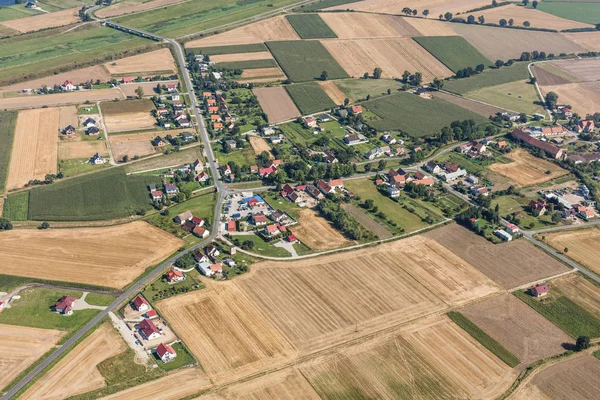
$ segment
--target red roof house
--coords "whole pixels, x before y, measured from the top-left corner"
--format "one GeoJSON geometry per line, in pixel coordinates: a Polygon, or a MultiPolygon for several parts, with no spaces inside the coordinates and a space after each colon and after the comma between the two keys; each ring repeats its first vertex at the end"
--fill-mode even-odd
{"type": "Polygon", "coordinates": [[[236,231],[236,224],[234,220],[232,219],[230,219],[227,223],[227,231],[236,231]]]}
{"type": "Polygon", "coordinates": [[[536,297],[541,297],[545,296],[549,293],[549,289],[547,285],[545,284],[541,284],[543,285],[535,285],[531,290],[532,295],[536,297]]]}
{"type": "Polygon", "coordinates": [[[157,311],[155,310],[149,310],[146,314],[146,318],[151,319],[157,318],[158,316],[157,311]]]}
{"type": "Polygon", "coordinates": [[[74,304],[77,300],[77,298],[72,296],[64,296],[55,304],[54,308],[56,312],[66,315],[71,315],[73,311],[72,309],[74,304]]]}
{"type": "Polygon", "coordinates": [[[358,105],[352,107],[352,113],[355,114],[359,114],[363,112],[363,110],[362,106],[358,105]]]}
{"type": "Polygon", "coordinates": [[[171,269],[171,270],[167,272],[166,276],[169,283],[175,283],[181,281],[185,278],[183,272],[173,269],[171,269]]]}
{"type": "Polygon", "coordinates": [[[165,344],[161,343],[156,349],[156,353],[159,357],[163,363],[167,363],[171,361],[176,357],[176,353],[173,348],[169,344],[165,344]]]}
{"type": "Polygon", "coordinates": [[[142,311],[142,312],[148,310],[150,307],[148,301],[140,295],[138,295],[133,301],[132,303],[135,310],[142,311]]]}
{"type": "Polygon", "coordinates": [[[156,339],[156,338],[160,337],[160,331],[152,321],[148,319],[144,319],[138,324],[138,328],[141,334],[148,340],[156,339]]]}
{"type": "Polygon", "coordinates": [[[122,79],[123,83],[131,83],[133,82],[133,78],[128,76],[127,77],[123,77],[122,79]]]}

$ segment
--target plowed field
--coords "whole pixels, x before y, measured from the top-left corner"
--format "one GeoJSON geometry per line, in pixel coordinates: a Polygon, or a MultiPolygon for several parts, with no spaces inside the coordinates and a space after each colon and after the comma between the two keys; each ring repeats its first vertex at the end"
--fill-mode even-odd
{"type": "MultiPolygon", "coordinates": [[[[126,154],[130,159],[137,155],[140,157],[156,153],[151,141],[158,135],[163,133],[155,132],[151,132],[149,133],[133,134],[115,135],[110,138],[111,148],[116,161],[121,160],[126,154]]],[[[176,135],[178,133],[173,131],[172,135],[176,135]]]]}
{"type": "Polygon", "coordinates": [[[214,55],[210,57],[210,60],[216,63],[227,62],[233,62],[254,60],[271,59],[273,58],[270,52],[266,51],[261,52],[241,53],[214,55]]]}
{"type": "Polygon", "coordinates": [[[163,73],[176,73],[177,69],[172,54],[168,48],[164,48],[158,50],[129,57],[105,63],[104,66],[111,75],[119,75],[130,74],[134,75],[138,74],[163,73]]]}
{"type": "Polygon", "coordinates": [[[600,51],[600,32],[579,32],[577,33],[564,33],[563,36],[585,49],[592,51],[600,51]]]}
{"type": "Polygon", "coordinates": [[[277,123],[293,119],[301,115],[293,102],[284,87],[265,87],[263,88],[257,88],[253,89],[253,92],[257,98],[263,110],[267,116],[269,123],[277,123]]]}
{"type": "Polygon", "coordinates": [[[550,181],[569,172],[552,163],[533,156],[524,150],[519,149],[507,154],[507,157],[515,161],[507,164],[496,163],[489,166],[489,169],[508,178],[517,184],[523,186],[528,186],[550,181]],[[549,174],[545,173],[550,170],[549,174]]]}
{"type": "Polygon", "coordinates": [[[321,87],[331,99],[335,104],[340,105],[344,103],[346,96],[333,81],[320,81],[319,84],[321,87]]]}
{"type": "Polygon", "coordinates": [[[561,104],[571,104],[572,110],[582,116],[589,114],[593,114],[599,110],[600,110],[600,82],[584,82],[582,83],[573,83],[560,85],[546,86],[541,86],[541,90],[544,95],[550,92],[554,92],[559,96],[561,104]]]}
{"type": "Polygon", "coordinates": [[[568,248],[567,256],[591,270],[600,274],[600,266],[597,264],[600,257],[600,229],[588,229],[568,231],[564,231],[544,234],[546,241],[553,247],[559,251],[563,251],[566,248],[568,248]]]}
{"type": "Polygon", "coordinates": [[[148,112],[138,112],[136,113],[132,113],[116,115],[105,115],[104,120],[105,126],[109,133],[116,132],[125,132],[139,130],[150,129],[154,127],[156,123],[156,119],[148,112]]]}
{"type": "Polygon", "coordinates": [[[65,140],[58,143],[58,159],[70,159],[91,158],[95,153],[99,153],[100,155],[107,156],[108,152],[106,147],[106,143],[104,140],[86,141],[69,141],[65,140]]]}
{"type": "Polygon", "coordinates": [[[335,33],[339,39],[377,38],[386,37],[410,37],[419,35],[419,32],[408,23],[406,19],[389,15],[384,15],[361,13],[323,13],[319,15],[335,33]]]}
{"type": "Polygon", "coordinates": [[[77,8],[74,8],[50,13],[46,13],[29,17],[11,20],[3,22],[0,24],[23,33],[72,24],[79,21],[78,13],[79,9],[77,8]]]}
{"type": "Polygon", "coordinates": [[[551,287],[557,289],[563,294],[598,318],[600,318],[600,287],[589,281],[589,280],[578,274],[569,274],[569,275],[556,279],[551,282],[551,287]]]}
{"type": "Polygon", "coordinates": [[[151,0],[144,2],[130,2],[126,1],[112,4],[111,6],[102,8],[95,13],[98,17],[103,18],[113,17],[136,12],[139,12],[175,3],[181,2],[183,0],[151,0]]]}
{"type": "MultiPolygon", "coordinates": [[[[271,153],[271,148],[270,147],[266,141],[262,137],[256,136],[248,136],[249,141],[256,155],[260,154],[264,151],[271,153]]],[[[270,158],[274,158],[272,155],[272,153],[270,158]]]]}
{"type": "Polygon", "coordinates": [[[417,8],[420,16],[422,10],[427,9],[430,11],[430,18],[437,18],[438,15],[450,12],[454,14],[483,6],[490,3],[484,0],[421,0],[417,2],[410,0],[364,0],[354,3],[344,4],[326,9],[329,10],[344,10],[349,9],[384,13],[395,14],[401,14],[401,10],[406,7],[412,8],[417,8]]]}
{"type": "Polygon", "coordinates": [[[14,109],[31,108],[49,106],[49,107],[70,104],[79,104],[88,101],[92,102],[108,100],[112,100],[116,98],[120,99],[124,98],[123,94],[115,87],[110,89],[103,89],[44,95],[24,95],[13,97],[0,98],[0,109],[14,109]]]}

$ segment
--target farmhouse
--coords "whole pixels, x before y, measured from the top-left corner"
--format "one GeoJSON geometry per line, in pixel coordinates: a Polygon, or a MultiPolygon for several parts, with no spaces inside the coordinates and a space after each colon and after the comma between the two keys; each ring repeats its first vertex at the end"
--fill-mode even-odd
{"type": "Polygon", "coordinates": [[[329,194],[334,193],[334,189],[325,182],[326,181],[320,180],[318,182],[317,180],[316,187],[324,194],[329,194]]]}
{"type": "Polygon", "coordinates": [[[133,308],[138,311],[143,312],[147,311],[150,308],[149,304],[146,299],[141,296],[142,295],[138,295],[133,301],[132,304],[133,308]]]}
{"type": "Polygon", "coordinates": [[[160,331],[152,321],[148,319],[144,319],[138,324],[138,328],[143,337],[147,340],[152,340],[160,337],[160,331]]]}
{"type": "Polygon", "coordinates": [[[97,153],[90,159],[90,163],[95,165],[99,165],[107,163],[106,162],[106,160],[98,153],[97,153]]]}
{"type": "Polygon", "coordinates": [[[96,121],[92,118],[90,118],[92,117],[88,118],[83,122],[83,126],[87,128],[94,127],[96,125],[96,121]]]}
{"type": "Polygon", "coordinates": [[[56,312],[65,315],[72,315],[73,311],[73,307],[75,303],[77,300],[77,298],[72,296],[64,296],[55,304],[54,309],[56,312]]]}
{"type": "Polygon", "coordinates": [[[531,212],[541,216],[545,214],[547,210],[545,201],[540,200],[536,200],[538,201],[531,200],[528,206],[531,212]]]}
{"type": "Polygon", "coordinates": [[[122,83],[131,83],[135,80],[132,77],[128,76],[122,78],[122,83]]]}
{"type": "Polygon", "coordinates": [[[72,91],[76,89],[76,87],[73,83],[72,81],[66,80],[61,86],[61,90],[64,91],[72,91]]]}
{"type": "Polygon", "coordinates": [[[511,234],[503,230],[497,230],[493,232],[495,233],[494,234],[502,240],[507,242],[512,240],[513,239],[511,234]]]}
{"type": "Polygon", "coordinates": [[[211,264],[209,267],[211,272],[214,274],[222,273],[222,265],[221,263],[217,263],[215,264],[211,264]]]}
{"type": "Polygon", "coordinates": [[[400,195],[400,189],[398,186],[394,185],[389,185],[387,189],[387,192],[390,197],[395,198],[399,197],[400,195]]]}
{"type": "Polygon", "coordinates": [[[506,231],[511,234],[515,234],[519,232],[519,228],[517,225],[510,223],[506,223],[505,228],[506,231]]]}
{"type": "Polygon", "coordinates": [[[363,110],[362,106],[358,105],[354,106],[352,106],[351,110],[354,115],[360,114],[364,111],[363,110]]]}
{"type": "Polygon", "coordinates": [[[95,136],[99,134],[100,132],[99,128],[92,126],[87,130],[87,134],[90,136],[95,136]]]}
{"type": "Polygon", "coordinates": [[[257,213],[252,216],[252,220],[255,226],[261,226],[266,225],[267,221],[267,218],[265,214],[261,213],[257,213]]]}
{"type": "Polygon", "coordinates": [[[521,129],[516,129],[512,131],[512,136],[516,139],[523,142],[532,147],[537,148],[546,152],[550,156],[555,159],[561,159],[565,155],[565,151],[555,146],[551,145],[546,142],[536,139],[532,137],[521,129]]]}
{"type": "Polygon", "coordinates": [[[278,235],[281,233],[280,226],[277,224],[274,224],[266,226],[263,232],[266,236],[271,237],[273,237],[278,235]]]}
{"type": "Polygon", "coordinates": [[[177,355],[173,348],[170,345],[161,343],[156,349],[155,351],[163,363],[167,363],[172,361],[177,355]]]}
{"type": "Polygon", "coordinates": [[[316,118],[312,117],[307,117],[304,119],[304,123],[307,127],[311,128],[315,128],[318,126],[316,118]]]}
{"type": "Polygon", "coordinates": [[[196,236],[201,238],[205,238],[209,236],[210,234],[210,232],[206,229],[202,227],[198,226],[197,226],[193,228],[192,233],[196,236]]]}
{"type": "Polygon", "coordinates": [[[174,218],[174,222],[179,224],[182,225],[187,221],[191,221],[193,217],[193,214],[191,213],[192,212],[188,210],[178,215],[174,218]]]}
{"type": "Polygon", "coordinates": [[[153,201],[159,201],[163,199],[164,195],[162,191],[158,190],[154,190],[152,191],[151,192],[151,196],[153,201]]]}
{"type": "Polygon", "coordinates": [[[585,208],[579,212],[579,215],[582,219],[587,220],[588,220],[595,217],[595,214],[593,209],[587,207],[585,208]]]}
{"type": "Polygon", "coordinates": [[[359,135],[346,135],[343,140],[345,144],[349,145],[353,145],[358,144],[362,142],[362,140],[359,135]]]}
{"type": "Polygon", "coordinates": [[[167,195],[173,195],[177,194],[177,188],[176,184],[169,183],[171,184],[165,184],[165,190],[167,195]]]}
{"type": "Polygon", "coordinates": [[[531,288],[531,292],[534,297],[541,297],[546,296],[549,292],[549,288],[546,284],[542,284],[540,285],[536,285],[531,288]]]}
{"type": "Polygon", "coordinates": [[[162,147],[166,145],[167,144],[165,140],[159,136],[157,136],[153,141],[153,143],[152,144],[157,147],[162,147]]]}
{"type": "Polygon", "coordinates": [[[591,133],[595,130],[595,125],[594,120],[583,120],[578,123],[577,128],[577,132],[580,133],[591,133]]]}
{"type": "Polygon", "coordinates": [[[68,136],[72,135],[76,133],[76,129],[72,125],[68,125],[67,127],[62,130],[63,134],[68,136]]]}
{"type": "Polygon", "coordinates": [[[183,272],[173,269],[172,269],[167,272],[166,277],[168,282],[172,284],[175,283],[179,282],[185,279],[183,272]]]}

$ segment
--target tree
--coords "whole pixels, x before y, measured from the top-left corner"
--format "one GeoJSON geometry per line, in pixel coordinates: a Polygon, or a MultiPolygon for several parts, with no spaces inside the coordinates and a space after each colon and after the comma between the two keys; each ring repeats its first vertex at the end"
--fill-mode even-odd
{"type": "Polygon", "coordinates": [[[370,163],[368,163],[364,165],[364,171],[367,172],[371,171],[372,167],[372,164],[370,163]]]}
{"type": "Polygon", "coordinates": [[[7,219],[3,217],[0,217],[0,230],[9,230],[13,229],[13,226],[11,222],[7,219]]]}
{"type": "Polygon", "coordinates": [[[497,203],[495,207],[495,211],[497,214],[500,210],[499,203],[497,203]]]}
{"type": "Polygon", "coordinates": [[[380,171],[385,169],[387,165],[387,162],[384,160],[380,160],[378,164],[378,170],[380,170],[380,171]]]}
{"type": "Polygon", "coordinates": [[[537,78],[533,76],[531,76],[530,79],[530,84],[535,84],[537,82],[537,78]]]}
{"type": "Polygon", "coordinates": [[[532,6],[535,10],[536,9],[539,3],[537,0],[535,0],[532,2],[532,6]]]}
{"type": "Polygon", "coordinates": [[[478,73],[480,73],[484,71],[485,69],[485,65],[483,64],[479,64],[475,67],[475,71],[478,73]]]}
{"type": "Polygon", "coordinates": [[[422,13],[426,18],[429,14],[429,11],[430,10],[426,9],[422,11],[422,13]]]}
{"type": "Polygon", "coordinates": [[[411,75],[410,79],[410,83],[414,86],[419,86],[422,82],[422,74],[421,72],[417,72],[413,75],[411,75]]]}
{"type": "Polygon", "coordinates": [[[417,9],[413,9],[412,11],[412,15],[415,16],[419,13],[418,12],[417,9]]]}
{"type": "Polygon", "coordinates": [[[444,81],[439,79],[437,77],[433,79],[432,86],[437,90],[438,90],[442,89],[444,85],[444,81]]]}
{"type": "Polygon", "coordinates": [[[556,108],[558,99],[558,95],[554,92],[548,92],[545,97],[545,102],[547,107],[552,110],[556,108]]]}
{"type": "Polygon", "coordinates": [[[128,155],[124,155],[122,159],[123,164],[124,163],[127,163],[129,161],[129,157],[128,155]]]}
{"type": "Polygon", "coordinates": [[[344,106],[347,106],[348,105],[350,100],[348,100],[350,99],[346,97],[344,100],[344,106]]]}
{"type": "Polygon", "coordinates": [[[508,24],[507,23],[506,19],[502,18],[501,20],[500,18],[499,25],[503,27],[504,27],[508,24]]]}
{"type": "Polygon", "coordinates": [[[50,224],[49,223],[44,221],[38,228],[39,229],[44,230],[50,228],[50,224]]]}
{"type": "Polygon", "coordinates": [[[493,7],[497,7],[498,5],[497,1],[496,0],[492,0],[492,5],[493,7]]]}
{"type": "Polygon", "coordinates": [[[139,85],[135,91],[136,95],[141,99],[143,97],[144,93],[144,91],[142,87],[140,86],[139,85]]]}
{"type": "Polygon", "coordinates": [[[569,250],[568,247],[565,247],[563,251],[564,253],[568,253],[569,250]]]}
{"type": "Polygon", "coordinates": [[[528,120],[527,114],[523,113],[520,113],[519,118],[519,122],[524,123],[526,123],[528,120]]]}
{"type": "Polygon", "coordinates": [[[408,7],[404,7],[401,12],[405,14],[406,15],[410,15],[412,14],[412,10],[408,7]]]}
{"type": "Polygon", "coordinates": [[[556,224],[560,222],[562,218],[561,219],[561,214],[558,212],[557,212],[553,214],[552,215],[551,219],[554,224],[556,224]]]}
{"type": "Polygon", "coordinates": [[[531,25],[529,21],[524,21],[523,24],[523,26],[528,28],[531,25]]]}
{"type": "Polygon", "coordinates": [[[482,15],[478,17],[478,20],[480,24],[484,24],[485,22],[485,17],[482,15]]]}
{"type": "Polygon", "coordinates": [[[157,84],[156,89],[155,87],[155,92],[159,94],[162,94],[162,89],[160,84],[157,84]]]}
{"type": "Polygon", "coordinates": [[[370,199],[366,199],[364,203],[364,208],[370,210],[374,207],[374,200],[370,199]]]}
{"type": "Polygon", "coordinates": [[[470,24],[474,24],[475,22],[475,17],[473,15],[469,15],[467,18],[467,23],[470,24]]]}
{"type": "Polygon", "coordinates": [[[444,18],[448,21],[449,21],[453,18],[453,14],[449,12],[447,12],[444,14],[444,18]]]}
{"type": "Polygon", "coordinates": [[[373,72],[373,75],[374,79],[380,79],[382,74],[382,69],[378,67],[376,67],[373,72]]]}
{"type": "Polygon", "coordinates": [[[324,72],[323,70],[320,76],[320,78],[322,81],[326,81],[328,77],[328,73],[325,69],[324,72]]]}
{"type": "Polygon", "coordinates": [[[504,64],[505,63],[501,60],[496,60],[495,65],[498,68],[502,67],[504,64]]]}
{"type": "Polygon", "coordinates": [[[410,73],[408,70],[405,70],[402,75],[402,82],[406,83],[411,74],[410,73]]]}
{"type": "Polygon", "coordinates": [[[529,2],[529,0],[522,0],[522,4],[525,6],[527,6],[529,2]]]}
{"type": "Polygon", "coordinates": [[[369,77],[368,71],[367,73],[366,71],[363,75],[363,79],[368,79],[369,77]]]}
{"type": "Polygon", "coordinates": [[[586,349],[589,348],[590,344],[590,338],[587,336],[579,336],[576,341],[576,343],[575,347],[576,351],[581,351],[586,349]]]}

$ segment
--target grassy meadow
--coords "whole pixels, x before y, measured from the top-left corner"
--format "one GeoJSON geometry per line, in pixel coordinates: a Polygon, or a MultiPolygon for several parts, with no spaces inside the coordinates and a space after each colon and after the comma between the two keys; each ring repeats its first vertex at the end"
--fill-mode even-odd
{"type": "Polygon", "coordinates": [[[413,38],[416,41],[436,58],[454,72],[469,67],[475,68],[479,64],[483,64],[487,67],[493,63],[484,56],[464,38],[459,36],[421,36],[413,38]]]}
{"type": "Polygon", "coordinates": [[[294,14],[286,16],[287,20],[302,39],[334,38],[338,38],[335,33],[318,14],[294,14]]]}
{"type": "Polygon", "coordinates": [[[294,102],[303,115],[309,114],[334,108],[336,105],[321,87],[318,83],[309,83],[307,84],[286,86],[286,89],[294,102]]]}
{"type": "Polygon", "coordinates": [[[8,173],[15,130],[18,111],[0,111],[0,189],[0,193],[4,190],[8,173]]]}
{"type": "Polygon", "coordinates": [[[489,69],[480,74],[474,75],[467,78],[451,80],[445,82],[443,89],[458,94],[464,94],[468,92],[498,85],[509,83],[520,80],[525,80],[529,78],[529,73],[527,67],[528,63],[524,62],[522,63],[516,63],[508,67],[502,67],[499,69],[489,69]]]}

